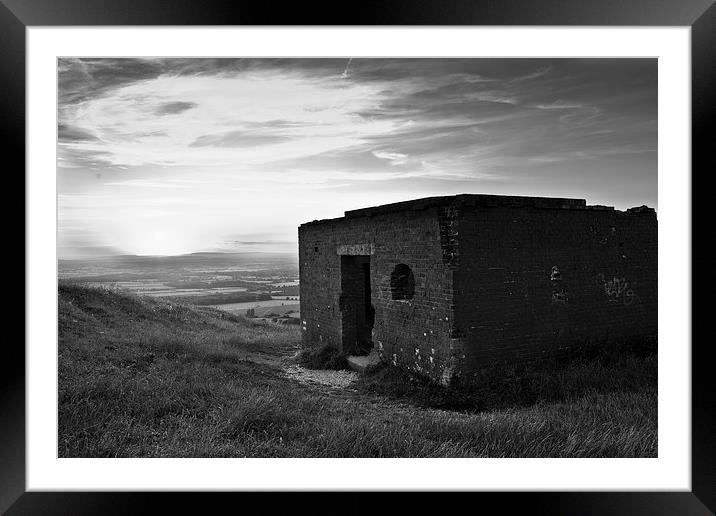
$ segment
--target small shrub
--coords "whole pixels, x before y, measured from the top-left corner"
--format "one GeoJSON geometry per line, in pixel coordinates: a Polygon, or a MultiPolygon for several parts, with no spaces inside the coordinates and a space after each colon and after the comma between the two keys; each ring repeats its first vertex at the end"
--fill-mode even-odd
{"type": "Polygon", "coordinates": [[[336,370],[347,369],[348,365],[346,360],[346,356],[333,346],[328,345],[320,348],[307,349],[300,352],[298,356],[298,362],[305,367],[311,369],[331,369],[336,370]]]}

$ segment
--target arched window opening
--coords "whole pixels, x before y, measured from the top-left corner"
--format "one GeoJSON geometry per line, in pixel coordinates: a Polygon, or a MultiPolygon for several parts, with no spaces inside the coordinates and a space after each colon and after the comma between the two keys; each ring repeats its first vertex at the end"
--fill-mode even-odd
{"type": "Polygon", "coordinates": [[[404,264],[398,264],[391,274],[391,296],[393,300],[408,300],[413,298],[415,289],[415,281],[414,276],[410,267],[404,264]]]}

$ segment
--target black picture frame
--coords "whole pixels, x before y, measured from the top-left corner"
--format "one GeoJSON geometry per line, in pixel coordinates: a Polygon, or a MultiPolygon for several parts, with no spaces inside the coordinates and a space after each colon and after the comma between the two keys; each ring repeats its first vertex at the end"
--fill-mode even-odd
{"type": "MultiPolygon", "coordinates": [[[[696,230],[706,226],[708,219],[704,212],[707,201],[698,202],[696,197],[705,193],[703,178],[715,168],[710,142],[716,85],[716,7],[711,0],[569,0],[509,0],[493,1],[437,0],[414,2],[407,0],[364,1],[352,8],[342,3],[291,3],[281,7],[265,2],[162,0],[0,0],[1,108],[0,120],[6,158],[14,157],[15,171],[25,167],[25,29],[34,26],[132,25],[506,25],[647,26],[691,26],[692,34],[692,268],[705,269],[696,258],[696,230]]],[[[451,494],[450,506],[483,507],[499,505],[501,511],[519,509],[554,514],[709,514],[716,510],[716,417],[707,340],[692,339],[692,492],[487,493],[451,494]]],[[[25,493],[25,352],[18,339],[7,340],[3,349],[0,408],[0,511],[9,514],[104,514],[146,512],[150,502],[167,503],[165,494],[137,493],[25,493]]],[[[292,505],[296,511],[318,512],[333,505],[324,494],[293,493],[279,499],[280,504],[292,505]]],[[[352,493],[341,499],[342,512],[372,512],[385,504],[381,495],[352,493]]],[[[446,510],[445,501],[428,500],[420,493],[403,498],[401,513],[417,508],[421,510],[446,510]]],[[[206,496],[189,503],[185,495],[172,497],[182,509],[205,508],[206,496]]],[[[694,294],[703,291],[708,283],[692,283],[692,299],[682,300],[696,309],[694,294]]],[[[272,512],[276,498],[261,497],[262,512],[272,512]]],[[[257,495],[244,493],[242,503],[254,504],[257,495]]],[[[17,212],[6,209],[6,220],[17,219],[17,212]]],[[[219,495],[220,503],[236,503],[225,499],[234,495],[219,495]]]]}

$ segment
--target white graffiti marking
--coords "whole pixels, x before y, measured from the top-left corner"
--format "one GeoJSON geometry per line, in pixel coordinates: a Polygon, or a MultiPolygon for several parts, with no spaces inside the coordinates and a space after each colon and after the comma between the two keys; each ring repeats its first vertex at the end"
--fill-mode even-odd
{"type": "Polygon", "coordinates": [[[612,277],[612,279],[607,280],[604,274],[599,273],[596,278],[596,283],[604,289],[604,294],[614,300],[622,300],[625,306],[629,306],[633,302],[635,295],[633,289],[629,288],[629,284],[625,278],[612,277]]]}

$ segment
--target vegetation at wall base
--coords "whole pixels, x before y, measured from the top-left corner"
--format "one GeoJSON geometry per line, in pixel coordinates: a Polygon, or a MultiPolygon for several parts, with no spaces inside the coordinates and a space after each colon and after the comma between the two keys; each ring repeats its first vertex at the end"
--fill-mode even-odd
{"type": "Polygon", "coordinates": [[[340,350],[333,346],[328,345],[319,347],[301,350],[297,358],[299,363],[303,366],[310,369],[318,369],[341,370],[348,369],[347,358],[340,350]]]}
{"type": "Polygon", "coordinates": [[[541,403],[567,403],[578,399],[586,393],[605,395],[620,393],[636,395],[655,393],[657,382],[657,357],[654,345],[641,340],[629,342],[587,345],[556,358],[548,358],[533,362],[514,364],[505,364],[485,368],[469,381],[456,381],[446,388],[396,367],[384,366],[365,375],[357,385],[362,392],[382,395],[395,399],[409,399],[415,406],[475,413],[518,407],[528,407],[541,403]]]}

